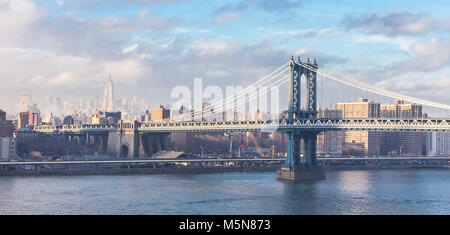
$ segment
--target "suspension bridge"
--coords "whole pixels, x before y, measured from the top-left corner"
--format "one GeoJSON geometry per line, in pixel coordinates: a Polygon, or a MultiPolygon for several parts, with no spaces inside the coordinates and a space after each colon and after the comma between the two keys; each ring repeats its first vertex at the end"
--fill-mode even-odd
{"type": "Polygon", "coordinates": [[[85,137],[82,141],[88,141],[88,136],[103,133],[109,133],[101,142],[111,146],[112,153],[118,145],[119,150],[114,152],[122,152],[124,145],[133,152],[132,156],[139,158],[141,150],[149,154],[159,148],[164,148],[167,134],[177,132],[197,132],[201,133],[218,132],[256,132],[260,131],[271,132],[276,131],[286,133],[287,139],[287,152],[284,166],[278,172],[278,178],[296,179],[323,178],[324,174],[318,166],[316,153],[317,135],[324,131],[425,132],[450,132],[450,105],[430,101],[390,91],[332,71],[309,60],[305,62],[292,58],[288,62],[254,83],[234,94],[216,102],[204,106],[200,109],[179,114],[160,121],[139,122],[135,121],[120,121],[118,125],[48,125],[36,126],[32,129],[37,132],[56,133],[85,137]],[[369,104],[391,103],[396,100],[415,105],[413,109],[407,111],[371,109],[365,114],[347,113],[344,109],[339,116],[327,117],[327,115],[320,115],[320,111],[334,108],[333,105],[348,102],[364,96],[369,104]],[[239,114],[250,109],[253,101],[253,109],[260,107],[262,102],[267,109],[266,101],[270,95],[271,112],[269,117],[257,120],[251,120],[239,114]],[[287,95],[287,107],[279,108],[278,92],[287,95]],[[288,92],[279,92],[286,84],[288,92]],[[159,147],[155,147],[155,141],[158,142],[159,147]],[[304,157],[300,157],[302,151],[304,157]]]}

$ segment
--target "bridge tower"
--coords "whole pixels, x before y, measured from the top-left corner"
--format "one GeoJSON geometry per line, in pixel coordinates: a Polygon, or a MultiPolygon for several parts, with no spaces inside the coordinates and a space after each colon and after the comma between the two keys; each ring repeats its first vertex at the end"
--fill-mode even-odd
{"type": "MultiPolygon", "coordinates": [[[[301,131],[294,129],[290,130],[286,130],[287,140],[287,154],[285,164],[277,172],[278,178],[283,179],[320,179],[325,177],[324,173],[317,163],[316,151],[317,137],[318,131],[301,131]],[[300,158],[300,152],[301,140],[303,140],[303,158],[300,158]]],[[[290,63],[289,97],[288,110],[288,118],[287,122],[293,123],[300,119],[314,119],[317,115],[317,108],[316,95],[317,73],[307,68],[318,68],[316,61],[312,63],[309,60],[305,63],[301,62],[300,57],[296,62],[292,56],[290,63]],[[303,74],[306,79],[305,110],[301,110],[301,80],[303,74]]]]}

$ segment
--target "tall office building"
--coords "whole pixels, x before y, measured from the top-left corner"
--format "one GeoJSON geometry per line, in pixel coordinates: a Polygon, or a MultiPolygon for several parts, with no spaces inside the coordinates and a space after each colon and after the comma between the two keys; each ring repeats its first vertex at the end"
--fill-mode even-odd
{"type": "Polygon", "coordinates": [[[111,73],[109,76],[109,79],[105,86],[104,90],[104,94],[102,107],[103,111],[108,112],[112,112],[114,111],[113,96],[113,83],[111,77],[111,73]]]}

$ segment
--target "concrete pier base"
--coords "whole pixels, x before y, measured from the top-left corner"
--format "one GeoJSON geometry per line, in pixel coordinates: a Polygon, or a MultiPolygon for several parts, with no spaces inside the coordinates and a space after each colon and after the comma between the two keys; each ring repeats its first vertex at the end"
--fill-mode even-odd
{"type": "Polygon", "coordinates": [[[283,166],[277,170],[277,179],[298,180],[322,179],[325,179],[325,173],[322,168],[319,167],[309,168],[305,166],[303,167],[287,167],[283,166]]]}

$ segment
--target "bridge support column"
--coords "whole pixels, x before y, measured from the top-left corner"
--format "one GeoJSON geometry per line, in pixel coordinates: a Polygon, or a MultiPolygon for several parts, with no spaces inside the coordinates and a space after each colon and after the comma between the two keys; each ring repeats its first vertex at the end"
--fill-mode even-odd
{"type": "Polygon", "coordinates": [[[316,167],[318,166],[316,153],[317,137],[317,133],[315,132],[305,132],[302,137],[303,137],[304,145],[303,144],[304,163],[309,167],[316,167]]]}
{"type": "Polygon", "coordinates": [[[295,167],[300,166],[301,162],[300,161],[300,136],[294,131],[290,131],[286,133],[287,135],[287,151],[285,165],[289,167],[295,167]]]}
{"type": "Polygon", "coordinates": [[[321,167],[319,167],[317,160],[316,152],[317,132],[306,132],[301,134],[297,134],[294,132],[288,132],[287,135],[288,138],[287,155],[286,161],[284,166],[277,170],[277,179],[297,180],[324,179],[325,177],[325,173],[321,167]],[[303,139],[303,161],[300,161],[300,139],[303,139]]]}
{"type": "MultiPolygon", "coordinates": [[[[285,164],[277,172],[277,178],[280,179],[296,180],[317,179],[321,179],[325,178],[325,172],[318,166],[316,154],[317,132],[312,131],[300,133],[297,129],[292,129],[290,130],[286,130],[287,138],[287,154],[285,164]],[[300,140],[303,139],[303,161],[300,161],[300,140]]],[[[308,58],[307,66],[301,66],[303,63],[299,60],[295,63],[292,57],[290,64],[291,70],[290,76],[289,99],[288,122],[293,123],[297,120],[303,118],[312,119],[316,118],[316,73],[305,68],[312,67],[317,68],[317,63],[311,64],[308,58]],[[301,75],[306,75],[306,102],[307,110],[303,112],[300,108],[300,86],[301,75]]]]}

